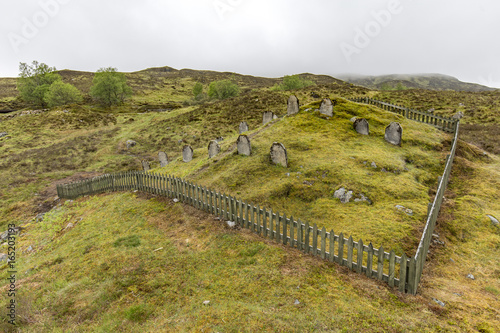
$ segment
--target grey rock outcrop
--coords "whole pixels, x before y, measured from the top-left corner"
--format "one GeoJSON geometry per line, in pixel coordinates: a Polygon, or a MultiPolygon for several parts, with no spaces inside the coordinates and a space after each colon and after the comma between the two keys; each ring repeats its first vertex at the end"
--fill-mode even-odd
{"type": "Polygon", "coordinates": [[[352,197],[353,196],[353,192],[352,191],[348,191],[344,188],[340,188],[340,189],[334,192],[334,198],[336,198],[340,199],[341,203],[348,203],[352,197]]]}

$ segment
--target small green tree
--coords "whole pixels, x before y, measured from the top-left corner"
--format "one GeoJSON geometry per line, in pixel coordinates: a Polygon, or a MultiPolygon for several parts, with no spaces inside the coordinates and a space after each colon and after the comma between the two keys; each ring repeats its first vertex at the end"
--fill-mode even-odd
{"type": "Polygon", "coordinates": [[[238,96],[240,91],[238,85],[234,83],[230,80],[226,79],[226,80],[215,81],[210,83],[208,90],[208,96],[212,99],[219,99],[223,100],[228,98],[238,96]]]}
{"type": "Polygon", "coordinates": [[[44,102],[50,107],[70,104],[75,103],[80,103],[83,99],[82,95],[78,89],[72,85],[61,81],[55,81],[48,89],[44,96],[44,102]]]}
{"type": "Polygon", "coordinates": [[[203,86],[202,83],[198,82],[197,81],[193,88],[193,94],[195,99],[199,99],[202,94],[203,90],[203,86]]]}
{"type": "Polygon", "coordinates": [[[102,68],[97,71],[93,79],[93,86],[91,87],[90,94],[92,98],[100,104],[107,107],[122,104],[126,99],[132,95],[132,89],[127,84],[125,74],[117,72],[116,68],[109,67],[107,68],[102,68]]]}
{"type": "Polygon", "coordinates": [[[283,81],[281,84],[277,84],[271,89],[274,90],[292,90],[299,89],[315,84],[312,81],[303,79],[297,75],[286,75],[283,77],[283,81]]]}
{"type": "Polygon", "coordinates": [[[47,105],[45,101],[45,94],[53,83],[61,80],[61,76],[55,72],[57,68],[51,67],[43,63],[38,63],[38,61],[33,61],[31,66],[25,63],[20,63],[19,69],[21,70],[17,82],[17,88],[23,101],[30,103],[36,106],[43,107],[47,105]]]}

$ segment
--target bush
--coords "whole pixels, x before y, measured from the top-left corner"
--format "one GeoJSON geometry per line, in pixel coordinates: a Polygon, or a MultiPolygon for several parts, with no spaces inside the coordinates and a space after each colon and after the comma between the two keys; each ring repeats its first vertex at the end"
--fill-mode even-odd
{"type": "Polygon", "coordinates": [[[45,95],[53,83],[61,80],[61,76],[55,72],[57,68],[51,67],[43,63],[38,63],[37,61],[33,61],[31,66],[25,63],[20,63],[19,69],[21,70],[17,82],[17,88],[23,101],[38,107],[44,107],[47,105],[45,101],[45,95]]]}
{"type": "Polygon", "coordinates": [[[201,98],[202,97],[203,87],[202,83],[198,82],[196,82],[195,86],[193,88],[193,94],[195,99],[197,100],[201,98]]]}
{"type": "Polygon", "coordinates": [[[80,92],[77,88],[70,84],[59,81],[55,81],[48,89],[44,96],[44,102],[50,107],[78,103],[82,102],[83,98],[80,92]]]}
{"type": "Polygon", "coordinates": [[[226,80],[216,81],[210,83],[208,90],[208,96],[212,99],[218,99],[223,100],[232,97],[238,96],[240,91],[239,86],[230,80],[226,80]]]}
{"type": "Polygon", "coordinates": [[[95,101],[104,106],[109,107],[113,105],[118,105],[123,103],[126,99],[132,95],[132,89],[127,84],[125,74],[117,72],[117,68],[108,68],[101,68],[96,73],[93,80],[93,86],[91,87],[90,94],[95,101]]]}
{"type": "Polygon", "coordinates": [[[277,84],[271,89],[274,90],[280,90],[282,91],[287,90],[291,90],[300,89],[314,84],[314,82],[300,78],[299,75],[286,75],[283,77],[283,81],[281,84],[277,84]]]}

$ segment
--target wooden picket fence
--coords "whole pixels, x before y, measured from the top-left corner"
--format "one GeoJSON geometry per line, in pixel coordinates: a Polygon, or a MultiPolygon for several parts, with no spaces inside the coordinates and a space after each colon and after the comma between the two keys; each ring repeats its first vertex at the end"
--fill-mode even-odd
{"type": "Polygon", "coordinates": [[[316,224],[312,225],[276,212],[271,209],[262,208],[235,198],[172,176],[140,171],[136,171],[108,174],[68,184],[56,185],[59,198],[74,199],[84,195],[91,195],[108,192],[137,190],[143,192],[175,199],[211,214],[219,216],[222,221],[232,221],[242,228],[247,228],[262,236],[304,252],[347,267],[356,272],[387,283],[392,287],[396,287],[402,292],[416,294],[444,195],[449,179],[458,141],[459,120],[441,117],[366,98],[358,98],[351,101],[381,106],[386,110],[399,113],[413,120],[430,124],[445,131],[454,133],[451,151],[447,158],[444,173],[438,180],[438,188],[434,201],[430,204],[425,227],[415,257],[396,256],[394,251],[385,252],[383,246],[377,249],[371,244],[365,245],[361,239],[357,242],[351,237],[345,238],[343,234],[335,235],[333,230],[327,231],[324,227],[320,229],[316,224]]]}
{"type": "Polygon", "coordinates": [[[455,125],[458,121],[457,119],[435,115],[431,113],[417,110],[397,105],[394,105],[386,102],[380,101],[366,97],[360,97],[354,98],[347,99],[354,102],[367,104],[374,105],[385,110],[392,112],[397,113],[409,119],[419,122],[425,123],[435,127],[446,132],[455,133],[455,125]]]}
{"type": "Polygon", "coordinates": [[[92,195],[107,192],[137,190],[143,192],[175,199],[211,214],[219,216],[222,221],[233,221],[242,228],[246,228],[264,237],[300,250],[304,252],[347,267],[359,273],[378,280],[386,282],[392,287],[398,287],[401,292],[406,292],[407,270],[412,261],[404,255],[398,257],[394,251],[385,252],[383,246],[376,250],[371,243],[366,246],[362,240],[354,241],[352,237],[345,238],[343,234],[335,235],[333,230],[327,231],[324,227],[320,229],[316,224],[312,225],[272,210],[253,205],[238,199],[172,176],[138,171],[108,174],[69,184],[57,185],[58,197],[69,199],[75,199],[84,195],[92,195]]]}

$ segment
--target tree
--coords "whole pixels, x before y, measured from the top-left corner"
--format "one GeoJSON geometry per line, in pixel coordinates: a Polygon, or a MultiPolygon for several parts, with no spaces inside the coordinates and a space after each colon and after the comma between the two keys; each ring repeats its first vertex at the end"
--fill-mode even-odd
{"type": "Polygon", "coordinates": [[[226,99],[232,97],[238,96],[240,91],[238,85],[234,83],[230,80],[226,79],[227,80],[214,81],[210,83],[208,90],[208,96],[212,99],[226,99]]]}
{"type": "Polygon", "coordinates": [[[193,94],[195,99],[199,99],[203,91],[203,87],[202,83],[198,82],[196,82],[195,86],[193,88],[193,94]]]}
{"type": "Polygon", "coordinates": [[[283,81],[281,84],[277,84],[271,89],[274,90],[291,90],[300,89],[314,84],[314,82],[300,78],[299,75],[286,75],[283,77],[283,81]]]}
{"type": "Polygon", "coordinates": [[[104,106],[108,107],[115,105],[122,104],[126,99],[132,95],[132,89],[127,84],[125,74],[117,72],[116,68],[109,67],[107,68],[102,68],[97,71],[93,79],[93,86],[91,87],[90,94],[95,101],[104,106]]]}
{"type": "Polygon", "coordinates": [[[25,63],[20,63],[19,69],[21,70],[17,82],[17,88],[23,101],[30,103],[36,106],[44,107],[47,105],[44,98],[47,91],[54,82],[62,80],[59,74],[55,73],[56,69],[55,67],[50,67],[43,63],[38,63],[37,61],[33,61],[31,66],[25,63]]]}
{"type": "Polygon", "coordinates": [[[61,81],[55,81],[48,89],[44,96],[44,102],[50,107],[75,103],[80,103],[83,99],[82,95],[78,89],[72,85],[61,81]]]}

